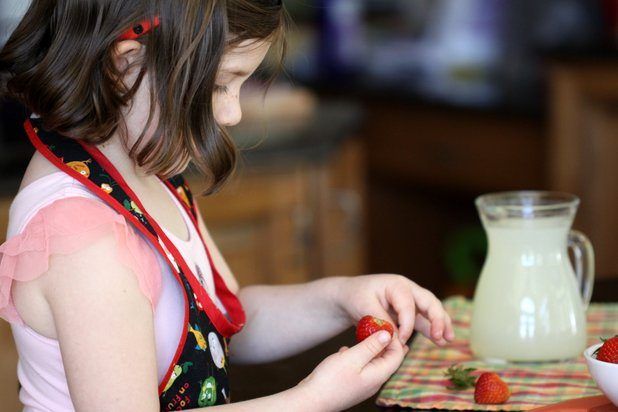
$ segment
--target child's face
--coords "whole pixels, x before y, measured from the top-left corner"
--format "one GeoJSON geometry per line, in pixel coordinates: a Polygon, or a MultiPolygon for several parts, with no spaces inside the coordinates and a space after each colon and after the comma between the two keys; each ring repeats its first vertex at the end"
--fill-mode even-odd
{"type": "Polygon", "coordinates": [[[265,41],[253,41],[249,40],[241,43],[237,46],[226,53],[223,58],[216,80],[216,88],[213,94],[213,108],[215,119],[220,126],[233,126],[239,123],[242,117],[242,113],[239,100],[240,89],[243,84],[255,71],[264,59],[270,47],[270,43],[265,41]]]}
{"type": "MultiPolygon", "coordinates": [[[[240,122],[242,115],[239,99],[240,89],[243,84],[259,66],[270,48],[270,43],[266,41],[247,40],[227,51],[223,57],[215,82],[217,86],[212,95],[215,121],[222,126],[233,126],[240,122]]],[[[150,110],[150,77],[147,73],[133,98],[132,104],[123,109],[123,117],[128,130],[127,143],[128,147],[133,146],[148,121],[150,110]]],[[[117,63],[119,70],[142,59],[144,51],[141,44],[136,41],[122,41],[118,48],[117,55],[117,63]]],[[[145,134],[145,143],[157,128],[159,116],[159,108],[155,107],[152,121],[145,134]]],[[[133,69],[129,70],[124,79],[125,84],[129,89],[138,77],[140,65],[136,65],[133,69]]]]}

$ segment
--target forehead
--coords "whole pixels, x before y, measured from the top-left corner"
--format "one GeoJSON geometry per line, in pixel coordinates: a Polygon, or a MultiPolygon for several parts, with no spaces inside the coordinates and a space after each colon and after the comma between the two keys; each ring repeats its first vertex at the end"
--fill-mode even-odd
{"type": "Polygon", "coordinates": [[[252,72],[260,65],[267,53],[270,47],[270,42],[263,40],[246,40],[228,49],[221,60],[220,71],[229,73],[240,72],[252,72]]]}

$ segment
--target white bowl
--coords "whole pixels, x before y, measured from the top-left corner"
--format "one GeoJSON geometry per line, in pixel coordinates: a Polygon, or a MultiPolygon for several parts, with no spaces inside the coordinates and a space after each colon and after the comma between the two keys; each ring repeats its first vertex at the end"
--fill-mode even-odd
{"type": "Polygon", "coordinates": [[[589,371],[597,385],[601,390],[610,400],[614,405],[618,406],[618,364],[614,364],[597,360],[592,354],[603,345],[600,343],[587,348],[584,352],[584,356],[586,360],[589,371]]]}

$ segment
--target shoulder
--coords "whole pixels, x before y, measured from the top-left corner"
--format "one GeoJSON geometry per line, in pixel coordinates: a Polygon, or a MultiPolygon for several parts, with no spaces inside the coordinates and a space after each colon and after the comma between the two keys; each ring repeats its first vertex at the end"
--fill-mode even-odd
{"type": "Polygon", "coordinates": [[[97,308],[101,309],[116,304],[125,303],[127,299],[139,305],[143,303],[149,305],[147,298],[140,291],[138,280],[130,268],[123,264],[122,259],[118,256],[119,244],[117,236],[112,231],[105,231],[95,238],[89,239],[79,249],[66,254],[54,254],[49,257],[49,266],[42,284],[42,290],[54,313],[54,319],[58,316],[69,316],[75,310],[89,310],[97,308]]]}
{"type": "Polygon", "coordinates": [[[76,197],[98,199],[96,195],[75,179],[59,170],[39,154],[35,153],[22,180],[20,188],[11,205],[9,212],[8,238],[19,233],[28,222],[43,208],[56,201],[69,197],[76,197]]]}
{"type": "Polygon", "coordinates": [[[37,151],[35,151],[34,155],[33,155],[27,168],[21,183],[20,190],[39,179],[52,174],[59,171],[61,171],[41,154],[37,151]]]}
{"type": "Polygon", "coordinates": [[[99,297],[114,291],[121,294],[128,293],[136,288],[139,293],[139,300],[146,300],[153,311],[158,301],[161,290],[161,270],[155,253],[148,243],[120,214],[99,200],[80,196],[61,198],[38,210],[21,231],[0,247],[0,258],[3,264],[0,268],[0,280],[4,280],[6,285],[12,285],[13,306],[10,301],[0,299],[0,315],[11,321],[24,322],[45,336],[55,338],[56,333],[50,320],[55,319],[54,306],[70,302],[77,302],[78,296],[91,298],[95,291],[99,297]]]}

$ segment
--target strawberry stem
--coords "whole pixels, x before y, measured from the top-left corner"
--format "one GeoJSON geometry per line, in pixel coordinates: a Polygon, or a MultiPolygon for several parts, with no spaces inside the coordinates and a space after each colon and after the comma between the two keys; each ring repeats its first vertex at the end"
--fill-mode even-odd
{"type": "Polygon", "coordinates": [[[469,375],[477,369],[473,368],[465,368],[459,365],[451,365],[444,374],[448,378],[452,385],[447,387],[447,389],[452,390],[464,390],[470,387],[475,387],[476,377],[469,375]]]}

